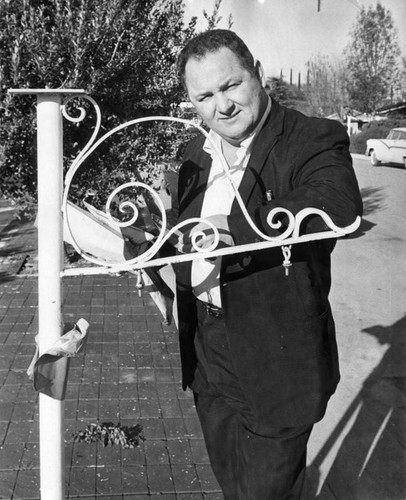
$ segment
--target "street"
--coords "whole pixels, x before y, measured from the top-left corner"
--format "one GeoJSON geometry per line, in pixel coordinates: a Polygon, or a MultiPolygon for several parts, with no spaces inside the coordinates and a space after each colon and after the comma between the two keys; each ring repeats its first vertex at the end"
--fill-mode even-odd
{"type": "Polygon", "coordinates": [[[406,257],[406,170],[392,166],[372,167],[368,159],[358,156],[353,160],[364,203],[364,215],[361,227],[354,235],[339,241],[333,255],[333,282],[331,299],[337,330],[342,379],[336,394],[332,398],[325,419],[316,427],[310,443],[309,470],[315,495],[322,500],[338,499],[377,500],[406,498],[404,471],[405,459],[406,353],[405,349],[406,329],[406,257]]]}

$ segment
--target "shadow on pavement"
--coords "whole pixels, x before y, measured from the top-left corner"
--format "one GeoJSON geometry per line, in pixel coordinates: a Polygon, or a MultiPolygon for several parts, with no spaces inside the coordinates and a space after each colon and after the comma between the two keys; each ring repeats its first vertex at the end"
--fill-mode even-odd
{"type": "Polygon", "coordinates": [[[371,222],[366,219],[367,216],[373,213],[381,210],[385,208],[384,201],[383,193],[381,188],[370,187],[361,189],[361,195],[363,202],[363,217],[359,228],[353,233],[347,236],[346,238],[351,239],[359,238],[365,234],[373,228],[376,224],[371,222]]]}
{"type": "Polygon", "coordinates": [[[385,208],[383,192],[382,188],[376,187],[370,187],[361,189],[361,195],[363,202],[363,209],[364,207],[363,215],[366,216],[370,215],[370,214],[381,210],[385,208]]]}
{"type": "Polygon", "coordinates": [[[15,280],[15,276],[6,272],[0,271],[0,284],[13,281],[15,280]]]}
{"type": "Polygon", "coordinates": [[[344,237],[347,239],[355,239],[363,236],[375,226],[377,225],[363,218],[359,227],[356,231],[344,237]]]}
{"type": "Polygon", "coordinates": [[[309,493],[308,499],[318,499],[335,498],[339,500],[401,500],[406,498],[405,454],[406,440],[406,316],[390,326],[376,325],[362,330],[378,339],[379,344],[388,345],[388,349],[379,364],[365,381],[361,390],[352,403],[309,468],[309,475],[313,477],[312,484],[317,487],[317,476],[321,465],[332,448],[337,446],[338,439],[342,442],[319,494],[314,491],[309,493]],[[351,426],[344,438],[341,433],[351,426]]]}
{"type": "Polygon", "coordinates": [[[7,257],[12,256],[20,252],[21,250],[21,249],[13,245],[14,246],[5,246],[2,248],[0,248],[0,257],[7,257]]]}

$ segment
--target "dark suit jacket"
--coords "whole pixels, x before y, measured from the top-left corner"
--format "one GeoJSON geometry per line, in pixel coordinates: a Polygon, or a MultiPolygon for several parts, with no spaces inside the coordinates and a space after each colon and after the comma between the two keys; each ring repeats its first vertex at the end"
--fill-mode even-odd
{"type": "MultiPolygon", "coordinates": [[[[329,398],[334,391],[339,379],[338,361],[334,323],[328,300],[330,285],[330,255],[336,241],[329,239],[292,246],[292,266],[287,277],[282,263],[283,256],[280,248],[223,257],[220,281],[222,302],[235,369],[244,392],[262,425],[285,427],[309,424],[322,418],[329,398]]],[[[270,235],[278,233],[266,224],[266,217],[272,208],[283,207],[295,214],[307,206],[322,209],[341,227],[350,225],[362,211],[362,203],[348,148],[348,134],[338,122],[325,119],[310,118],[273,102],[270,115],[256,139],[252,155],[243,177],[239,190],[249,212],[260,229],[270,235]],[[274,200],[268,201],[270,191],[274,200]]],[[[188,144],[179,176],[179,221],[200,215],[211,159],[202,149],[204,138],[200,137],[188,144]]],[[[191,291],[190,280],[191,263],[176,265],[180,341],[184,388],[192,383],[196,362],[193,341],[197,323],[195,299],[191,291]]],[[[235,201],[228,220],[236,245],[259,240],[246,221],[235,201]]],[[[326,228],[320,216],[306,220],[305,232],[318,231],[326,228]]]]}

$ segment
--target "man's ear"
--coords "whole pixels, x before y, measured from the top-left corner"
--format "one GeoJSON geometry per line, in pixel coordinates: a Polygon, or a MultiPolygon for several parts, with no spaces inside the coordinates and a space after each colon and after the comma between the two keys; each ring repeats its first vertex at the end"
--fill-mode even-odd
{"type": "Polygon", "coordinates": [[[255,60],[255,64],[254,65],[255,69],[255,73],[262,86],[265,87],[266,82],[265,79],[265,75],[263,67],[260,61],[259,60],[255,60]]]}

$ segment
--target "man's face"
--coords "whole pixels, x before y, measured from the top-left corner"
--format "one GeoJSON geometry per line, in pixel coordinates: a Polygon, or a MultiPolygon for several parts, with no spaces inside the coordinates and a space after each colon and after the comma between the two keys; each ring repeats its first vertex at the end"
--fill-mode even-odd
{"type": "Polygon", "coordinates": [[[244,68],[235,54],[227,48],[223,48],[216,52],[207,54],[199,60],[194,58],[189,59],[185,68],[185,81],[190,100],[197,112],[208,126],[228,142],[237,146],[253,131],[264,113],[267,103],[267,96],[259,80],[244,68]]]}

